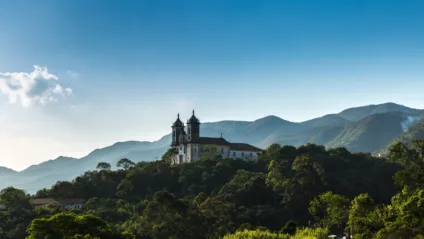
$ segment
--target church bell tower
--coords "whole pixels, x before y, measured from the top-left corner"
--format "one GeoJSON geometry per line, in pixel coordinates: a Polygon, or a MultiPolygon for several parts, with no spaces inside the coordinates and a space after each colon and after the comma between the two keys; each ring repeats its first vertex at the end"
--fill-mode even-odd
{"type": "Polygon", "coordinates": [[[180,144],[181,142],[180,141],[181,135],[184,135],[184,125],[180,119],[178,113],[177,119],[172,126],[172,142],[171,146],[176,146],[180,144]]]}
{"type": "Polygon", "coordinates": [[[193,111],[192,117],[187,121],[187,136],[188,142],[196,142],[196,141],[200,136],[200,123],[199,119],[196,118],[194,110],[193,111]]]}

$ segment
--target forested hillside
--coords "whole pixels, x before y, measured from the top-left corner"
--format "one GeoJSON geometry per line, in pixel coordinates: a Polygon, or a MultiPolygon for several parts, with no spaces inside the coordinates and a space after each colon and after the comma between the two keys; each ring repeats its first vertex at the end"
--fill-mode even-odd
{"type": "Polygon", "coordinates": [[[390,141],[391,142],[386,145],[386,147],[379,151],[378,154],[385,156],[389,153],[389,150],[392,145],[398,142],[402,142],[406,145],[411,146],[413,141],[416,139],[424,139],[424,120],[421,120],[420,122],[412,126],[405,132],[398,137],[390,141]]]}
{"type": "Polygon", "coordinates": [[[326,145],[331,148],[340,147],[345,147],[354,152],[374,152],[386,146],[392,139],[397,137],[403,133],[402,124],[406,117],[400,112],[392,113],[376,114],[363,118],[348,125],[331,141],[326,145]]]}
{"type": "Polygon", "coordinates": [[[0,192],[0,202],[8,208],[0,213],[0,238],[109,238],[238,238],[245,238],[249,235],[269,235],[262,238],[302,238],[304,234],[314,238],[326,238],[328,233],[342,233],[349,230],[358,238],[419,238],[424,235],[424,209],[421,203],[424,199],[424,140],[415,141],[412,150],[400,143],[394,145],[389,158],[375,158],[368,154],[353,154],[343,148],[326,150],[323,146],[310,144],[299,147],[272,145],[262,152],[257,161],[247,161],[205,157],[194,163],[170,166],[169,158],[174,152],[169,150],[160,161],[135,163],[128,160],[120,160],[120,170],[111,170],[110,164],[101,162],[96,170],[89,171],[71,181],[58,182],[49,189],[40,190],[34,197],[41,198],[83,198],[87,200],[84,208],[69,212],[57,207],[42,207],[32,208],[29,203],[31,197],[19,189],[7,188],[0,192]]]}

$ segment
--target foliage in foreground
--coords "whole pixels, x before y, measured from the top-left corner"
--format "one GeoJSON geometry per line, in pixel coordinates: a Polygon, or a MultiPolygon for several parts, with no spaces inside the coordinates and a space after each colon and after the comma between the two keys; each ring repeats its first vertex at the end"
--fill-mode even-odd
{"type": "Polygon", "coordinates": [[[268,231],[258,230],[249,230],[239,231],[235,233],[230,235],[226,235],[223,239],[326,239],[328,234],[327,230],[320,228],[316,228],[312,229],[308,228],[303,228],[305,229],[300,229],[293,235],[278,233],[268,231]]]}
{"type": "Polygon", "coordinates": [[[101,219],[92,215],[82,215],[78,216],[71,213],[60,213],[48,218],[39,218],[32,221],[27,231],[29,235],[25,239],[43,239],[50,238],[73,239],[93,239],[97,238],[106,239],[129,239],[134,238],[128,235],[124,236],[119,233],[113,233],[108,224],[101,219]]]}
{"type": "Polygon", "coordinates": [[[7,209],[0,212],[0,239],[44,238],[87,239],[102,238],[141,238],[145,239],[178,238],[259,238],[319,238],[327,233],[338,234],[348,231],[356,238],[424,238],[424,140],[416,140],[411,148],[401,143],[393,146],[388,159],[372,157],[368,154],[352,154],[343,148],[329,149],[312,144],[299,147],[273,145],[261,153],[257,161],[250,161],[205,157],[194,163],[170,166],[168,157],[174,153],[170,150],[161,161],[133,163],[128,159],[120,159],[120,170],[112,171],[110,164],[100,163],[97,171],[90,171],[69,182],[58,182],[49,189],[40,190],[35,197],[72,198],[83,198],[87,200],[85,208],[67,212],[57,207],[42,207],[32,208],[29,202],[32,197],[19,189],[7,188],[0,192],[0,203],[6,205],[7,209]]]}

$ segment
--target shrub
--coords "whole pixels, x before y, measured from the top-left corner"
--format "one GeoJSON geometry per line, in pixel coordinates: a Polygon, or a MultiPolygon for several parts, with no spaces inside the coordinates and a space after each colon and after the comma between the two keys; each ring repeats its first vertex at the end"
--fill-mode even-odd
{"type": "Polygon", "coordinates": [[[295,235],[276,233],[268,231],[254,230],[249,230],[239,231],[233,234],[227,235],[222,239],[323,239],[327,238],[327,230],[320,228],[309,229],[311,228],[304,228],[302,229],[298,229],[295,235]]]}

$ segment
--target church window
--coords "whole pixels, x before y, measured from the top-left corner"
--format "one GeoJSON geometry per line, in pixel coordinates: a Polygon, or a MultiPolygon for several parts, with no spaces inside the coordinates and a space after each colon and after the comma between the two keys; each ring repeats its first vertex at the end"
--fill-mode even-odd
{"type": "Polygon", "coordinates": [[[233,156],[235,157],[236,156],[236,152],[233,152],[233,156]]]}
{"type": "Polygon", "coordinates": [[[221,148],[221,154],[223,154],[224,150],[225,149],[221,148]]]}
{"type": "Polygon", "coordinates": [[[188,134],[192,133],[191,132],[191,128],[188,128],[188,134]]]}
{"type": "Polygon", "coordinates": [[[244,152],[242,152],[241,155],[244,156],[244,152]]]}
{"type": "Polygon", "coordinates": [[[252,151],[250,154],[250,157],[254,156],[253,155],[252,151]]]}

